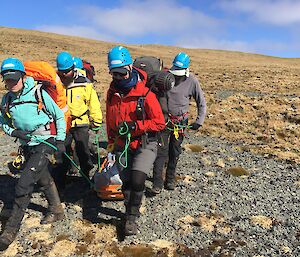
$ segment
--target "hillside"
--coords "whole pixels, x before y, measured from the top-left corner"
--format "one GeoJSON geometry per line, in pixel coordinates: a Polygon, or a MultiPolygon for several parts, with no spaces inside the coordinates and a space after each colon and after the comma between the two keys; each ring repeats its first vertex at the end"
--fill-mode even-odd
{"type": "MultiPolygon", "coordinates": [[[[223,138],[227,140],[244,142],[246,150],[267,154],[292,161],[300,162],[299,152],[300,144],[300,86],[300,59],[285,59],[238,52],[192,49],[185,49],[156,45],[129,45],[128,47],[133,57],[144,55],[153,55],[162,58],[166,66],[170,66],[173,58],[178,52],[184,50],[191,56],[191,70],[199,79],[206,96],[208,108],[208,114],[203,128],[199,133],[223,138]]],[[[73,55],[88,59],[96,67],[96,79],[100,82],[95,85],[103,100],[110,81],[107,66],[107,53],[114,44],[77,37],[73,37],[41,32],[0,27],[0,59],[14,56],[24,60],[42,60],[47,61],[54,65],[56,56],[60,51],[68,51],[73,55]]],[[[191,113],[194,114],[194,108],[191,108],[191,113]]],[[[105,108],[104,101],[102,105],[105,108]]]]}
{"type": "MultiPolygon", "coordinates": [[[[127,45],[133,57],[144,55],[160,56],[166,66],[170,66],[173,58],[179,51],[186,51],[191,57],[191,70],[199,79],[207,101],[208,111],[204,126],[196,133],[190,132],[183,145],[184,150],[178,163],[177,186],[175,191],[163,190],[161,194],[155,197],[146,196],[141,209],[142,214],[139,220],[139,232],[136,236],[123,238],[122,229],[122,219],[124,211],[123,201],[101,201],[93,191],[83,186],[82,181],[78,176],[69,176],[64,205],[66,219],[51,225],[40,225],[41,218],[46,209],[46,202],[41,192],[34,192],[30,205],[23,220],[21,229],[16,240],[1,256],[62,256],[153,257],[250,256],[300,256],[299,240],[300,236],[299,210],[300,130],[300,59],[286,59],[236,52],[193,49],[185,49],[156,45],[127,45]]],[[[88,60],[95,66],[97,82],[95,86],[102,99],[102,106],[105,110],[105,96],[110,80],[107,67],[106,53],[115,44],[81,38],[41,32],[0,27],[0,60],[12,56],[25,60],[43,60],[55,65],[56,55],[61,51],[68,51],[72,54],[88,60]]],[[[16,155],[17,143],[0,131],[0,164],[0,217],[2,225],[9,214],[17,176],[7,176],[7,165],[16,155]]],[[[195,115],[195,102],[190,104],[191,120],[195,115]]],[[[5,92],[3,83],[0,82],[1,93],[5,92]]],[[[151,181],[147,180],[146,186],[151,187],[151,181]]]]}

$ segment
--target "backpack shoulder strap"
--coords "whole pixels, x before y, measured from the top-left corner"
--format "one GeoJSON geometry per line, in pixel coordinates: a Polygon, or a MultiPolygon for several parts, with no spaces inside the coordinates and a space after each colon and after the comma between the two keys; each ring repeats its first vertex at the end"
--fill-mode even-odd
{"type": "Polygon", "coordinates": [[[37,82],[37,84],[35,88],[34,95],[35,93],[35,97],[37,101],[38,106],[38,110],[41,110],[49,116],[50,119],[51,115],[47,109],[45,103],[44,97],[43,96],[42,91],[46,91],[43,87],[43,83],[41,82],[37,82]]]}

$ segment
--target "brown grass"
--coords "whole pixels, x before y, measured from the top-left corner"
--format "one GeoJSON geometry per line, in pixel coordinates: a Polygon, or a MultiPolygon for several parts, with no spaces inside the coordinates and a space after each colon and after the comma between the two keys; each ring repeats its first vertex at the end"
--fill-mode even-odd
{"type": "MultiPolygon", "coordinates": [[[[200,81],[206,96],[208,108],[208,115],[203,128],[199,133],[219,137],[236,142],[243,142],[249,146],[246,150],[261,153],[295,162],[300,162],[299,152],[300,140],[300,86],[300,59],[288,59],[236,52],[199,49],[186,49],[157,45],[127,45],[133,57],[144,55],[150,55],[157,56],[164,60],[165,66],[171,66],[172,59],[180,51],[185,50],[191,57],[191,69],[200,81]]],[[[95,67],[98,81],[95,85],[102,98],[102,105],[105,109],[105,96],[110,80],[107,67],[107,53],[114,44],[88,39],[27,30],[0,27],[0,59],[14,56],[24,60],[42,60],[47,61],[54,65],[56,56],[60,51],[68,51],[72,54],[89,60],[95,67]]],[[[195,105],[191,104],[191,118],[195,117],[195,105]]]]}

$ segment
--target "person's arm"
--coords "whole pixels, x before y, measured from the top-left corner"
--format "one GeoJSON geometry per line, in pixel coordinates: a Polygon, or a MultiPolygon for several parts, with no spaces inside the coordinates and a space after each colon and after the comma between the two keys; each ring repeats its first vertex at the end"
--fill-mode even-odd
{"type": "Polygon", "coordinates": [[[204,95],[204,94],[197,79],[195,79],[194,82],[193,86],[192,95],[196,102],[197,108],[197,117],[195,121],[195,123],[199,125],[199,127],[203,125],[206,113],[206,101],[204,95]]]}
{"type": "MultiPolygon", "coordinates": [[[[15,129],[10,126],[9,127],[9,123],[7,119],[7,118],[4,117],[2,111],[0,113],[0,121],[1,127],[5,134],[10,135],[8,136],[13,136],[11,135],[12,133],[15,129]]],[[[3,111],[5,104],[6,100],[6,96],[3,96],[1,103],[1,108],[3,111]]]]}
{"type": "Polygon", "coordinates": [[[44,100],[44,104],[46,109],[50,114],[53,118],[55,122],[57,131],[56,140],[60,141],[64,141],[66,137],[66,122],[64,118],[64,114],[63,112],[57,105],[54,101],[49,95],[46,91],[42,90],[42,95],[44,100]]]}
{"type": "Polygon", "coordinates": [[[89,106],[89,115],[93,123],[92,125],[96,127],[99,127],[102,123],[102,114],[101,107],[98,96],[96,92],[93,87],[93,85],[94,84],[90,83],[87,86],[87,91],[89,106]]]}

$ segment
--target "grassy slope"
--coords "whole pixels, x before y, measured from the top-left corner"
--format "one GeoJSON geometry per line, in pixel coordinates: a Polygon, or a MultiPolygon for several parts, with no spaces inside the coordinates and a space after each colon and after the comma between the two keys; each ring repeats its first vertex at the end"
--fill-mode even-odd
{"type": "MultiPolygon", "coordinates": [[[[247,149],[258,152],[271,154],[284,159],[300,162],[299,151],[300,147],[300,99],[300,59],[287,59],[237,52],[197,49],[186,49],[156,45],[127,45],[133,57],[144,55],[151,55],[158,56],[163,59],[166,66],[170,66],[173,58],[178,52],[184,50],[192,57],[191,70],[200,80],[207,99],[208,115],[204,127],[200,133],[221,137],[234,141],[238,140],[244,142],[248,145],[247,149]]],[[[116,44],[77,37],[73,37],[41,32],[0,27],[0,59],[14,56],[24,60],[32,59],[48,61],[55,66],[56,55],[61,51],[68,51],[73,55],[88,59],[96,67],[97,90],[104,96],[110,80],[107,68],[106,54],[111,47],[116,44]]],[[[195,107],[192,103],[191,116],[195,117],[195,107]]],[[[102,106],[106,106],[103,101],[102,106]]]]}

